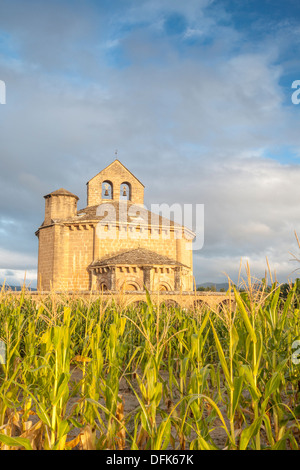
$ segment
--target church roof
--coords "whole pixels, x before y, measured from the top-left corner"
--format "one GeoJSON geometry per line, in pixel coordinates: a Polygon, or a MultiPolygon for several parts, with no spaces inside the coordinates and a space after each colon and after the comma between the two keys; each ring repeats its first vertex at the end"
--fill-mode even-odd
{"type": "Polygon", "coordinates": [[[106,257],[94,261],[91,265],[91,267],[98,267],[122,265],[154,266],[157,265],[179,266],[186,267],[186,266],[179,262],[171,258],[143,248],[132,249],[134,250],[123,251],[118,253],[113,256],[106,257]]]}
{"type": "MultiPolygon", "coordinates": [[[[140,215],[138,214],[139,210],[139,205],[126,201],[111,201],[107,202],[103,202],[101,205],[89,206],[78,211],[76,216],[55,220],[55,222],[70,224],[79,224],[101,222],[105,225],[111,223],[116,225],[125,223],[131,225],[152,228],[150,227],[156,227],[168,229],[185,229],[185,237],[195,238],[195,233],[186,227],[158,214],[149,211],[142,206],[141,207],[140,215]],[[120,214],[120,208],[124,207],[124,213],[120,214]],[[108,209],[112,206],[111,210],[108,209]]],[[[63,194],[59,190],[54,192],[58,194],[63,194]]]]}
{"type": "Polygon", "coordinates": [[[111,201],[109,202],[103,202],[102,204],[94,206],[90,206],[78,211],[77,216],[71,218],[65,221],[67,222],[82,223],[92,221],[92,220],[99,221],[103,220],[104,223],[115,222],[125,222],[143,226],[143,225],[154,226],[176,227],[179,228],[183,226],[158,214],[153,213],[141,206],[140,215],[138,214],[139,208],[137,204],[134,204],[127,201],[123,201],[120,203],[117,201],[111,201]],[[120,208],[124,208],[124,214],[120,214],[120,208]],[[107,206],[108,210],[111,205],[113,209],[105,211],[107,206]],[[97,215],[100,211],[102,215],[97,215]],[[103,209],[101,212],[101,205],[103,209]]]}
{"type": "Polygon", "coordinates": [[[61,188],[48,194],[43,197],[45,198],[55,195],[53,196],[58,196],[60,195],[74,197],[78,200],[79,200],[79,197],[75,195],[69,191],[63,188],[61,188]]]}
{"type": "MultiPolygon", "coordinates": [[[[117,201],[110,201],[108,202],[103,202],[102,204],[93,206],[88,206],[85,208],[78,211],[76,216],[59,219],[54,220],[56,223],[79,224],[101,222],[105,225],[111,223],[122,224],[127,223],[135,226],[140,225],[141,227],[145,226],[149,228],[154,227],[169,229],[183,229],[184,227],[185,232],[184,236],[194,238],[195,234],[189,229],[179,224],[160,215],[147,210],[141,205],[141,216],[138,215],[138,210],[139,206],[128,201],[122,201],[121,203],[117,201]],[[124,214],[120,214],[120,207],[125,207],[124,214]],[[130,216],[130,209],[133,205],[132,213],[130,216]],[[110,206],[112,206],[113,210],[107,210],[110,206]],[[99,212],[99,207],[101,215],[97,215],[99,212]],[[101,212],[101,205],[104,209],[101,212]]],[[[62,188],[47,195],[66,195],[78,197],[67,191],[62,188]]],[[[43,223],[41,227],[45,224],[43,223]]]]}

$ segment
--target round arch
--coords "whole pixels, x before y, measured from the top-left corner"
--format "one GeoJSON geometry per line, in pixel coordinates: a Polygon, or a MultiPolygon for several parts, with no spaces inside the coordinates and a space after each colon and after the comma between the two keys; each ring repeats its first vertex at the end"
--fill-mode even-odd
{"type": "Polygon", "coordinates": [[[209,307],[209,305],[207,303],[200,299],[198,299],[194,301],[193,304],[194,309],[208,309],[209,307]]]}
{"type": "Polygon", "coordinates": [[[127,200],[131,201],[132,199],[132,188],[130,183],[126,181],[125,181],[120,184],[120,199],[123,200],[127,200]]]}
{"type": "Polygon", "coordinates": [[[232,310],[235,306],[235,302],[233,301],[229,302],[231,301],[228,299],[224,299],[224,300],[218,303],[217,307],[219,312],[221,312],[223,310],[227,309],[231,306],[232,310]]]}
{"type": "Polygon", "coordinates": [[[170,291],[172,290],[170,284],[164,281],[160,281],[162,282],[158,282],[156,286],[156,290],[163,292],[170,291]]]}
{"type": "Polygon", "coordinates": [[[165,306],[167,308],[180,308],[180,306],[178,302],[172,299],[165,299],[167,300],[163,300],[160,304],[160,307],[165,306]]]}
{"type": "Polygon", "coordinates": [[[138,291],[142,290],[140,286],[136,281],[131,279],[126,279],[122,285],[122,290],[125,291],[138,291]]]}
{"type": "Polygon", "coordinates": [[[109,284],[110,286],[108,279],[106,275],[98,275],[97,278],[96,282],[97,282],[96,286],[97,290],[101,292],[102,291],[108,291],[109,289],[109,284]]]}
{"type": "Polygon", "coordinates": [[[108,287],[106,282],[101,282],[99,286],[100,291],[101,291],[103,292],[108,291],[108,287]]]}
{"type": "Polygon", "coordinates": [[[106,180],[102,182],[102,190],[101,195],[102,199],[109,199],[107,200],[113,199],[113,184],[111,181],[107,180],[106,180]]]}
{"type": "Polygon", "coordinates": [[[146,302],[142,300],[136,300],[129,304],[129,308],[132,308],[136,310],[144,310],[148,308],[148,306],[146,302]]]}

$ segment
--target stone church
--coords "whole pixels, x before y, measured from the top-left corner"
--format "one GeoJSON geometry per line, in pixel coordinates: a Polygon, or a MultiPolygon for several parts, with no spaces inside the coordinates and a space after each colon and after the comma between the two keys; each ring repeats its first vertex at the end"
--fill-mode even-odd
{"type": "Polygon", "coordinates": [[[38,289],[45,292],[54,289],[58,291],[109,291],[113,292],[142,291],[146,288],[150,291],[163,291],[180,292],[193,290],[192,242],[195,236],[193,232],[179,224],[147,210],[144,205],[144,186],[118,159],[87,182],[87,206],[83,209],[77,210],[78,197],[70,192],[62,188],[44,196],[45,200],[45,220],[36,232],[39,241],[38,264],[38,289]]]}

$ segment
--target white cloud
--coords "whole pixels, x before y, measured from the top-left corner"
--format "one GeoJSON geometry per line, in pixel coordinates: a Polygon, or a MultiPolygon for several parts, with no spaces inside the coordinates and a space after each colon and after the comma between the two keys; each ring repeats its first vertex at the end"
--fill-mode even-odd
{"type": "Polygon", "coordinates": [[[26,270],[36,266],[36,257],[20,252],[7,250],[0,248],[0,269],[2,272],[6,269],[13,270],[17,270],[18,268],[22,268],[22,273],[26,270]]]}
{"type": "Polygon", "coordinates": [[[24,15],[17,15],[12,7],[6,6],[0,23],[10,31],[17,58],[8,55],[0,56],[1,74],[7,85],[7,105],[0,108],[1,169],[0,176],[0,218],[14,220],[22,229],[0,225],[0,268],[16,270],[33,269],[37,258],[37,241],[33,233],[42,221],[44,208],[43,195],[62,186],[80,196],[79,207],[86,206],[85,182],[111,162],[118,147],[120,160],[146,184],[146,203],[205,203],[205,247],[195,257],[195,275],[204,282],[218,280],[222,272],[237,273],[240,256],[248,257],[254,270],[263,274],[267,255],[283,280],[291,271],[288,252],[296,248],[293,229],[300,231],[299,188],[300,168],[298,164],[284,164],[269,158],[273,151],[288,145],[300,150],[300,141],[295,109],[288,107],[280,82],[283,73],[282,66],[274,63],[279,45],[266,41],[256,52],[248,45],[243,48],[242,34],[232,27],[219,25],[217,17],[211,17],[205,10],[208,1],[175,1],[162,3],[157,1],[129,2],[115,11],[102,15],[89,3],[87,9],[70,9],[65,3],[61,11],[57,2],[49,3],[45,9],[30,1],[24,15]],[[165,16],[173,12],[181,13],[187,20],[186,37],[210,35],[211,44],[194,47],[184,54],[162,35],[165,16]]]}
{"type": "Polygon", "coordinates": [[[24,282],[27,287],[36,287],[37,276],[35,270],[8,270],[0,269],[0,281],[1,285],[5,283],[5,285],[10,286],[20,287],[24,285],[24,282]]]}

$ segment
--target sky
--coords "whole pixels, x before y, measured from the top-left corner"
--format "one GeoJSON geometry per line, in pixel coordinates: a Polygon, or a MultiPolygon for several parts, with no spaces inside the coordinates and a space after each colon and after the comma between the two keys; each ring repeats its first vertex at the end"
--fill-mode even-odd
{"type": "Polygon", "coordinates": [[[273,275],[281,282],[300,276],[296,270],[300,265],[291,259],[300,252],[293,231],[300,233],[300,106],[292,102],[293,82],[300,79],[300,3],[296,0],[185,0],[26,0],[0,0],[0,79],[6,84],[6,104],[0,104],[0,282],[22,285],[26,271],[26,284],[36,285],[38,238],[34,235],[44,218],[44,195],[63,187],[79,196],[78,209],[86,207],[86,182],[114,160],[117,148],[119,160],[145,184],[145,204],[204,204],[204,247],[194,251],[194,274],[197,282],[225,282],[228,275],[236,283],[240,266],[249,263],[252,275],[260,279],[265,275],[267,257],[273,275]]]}

